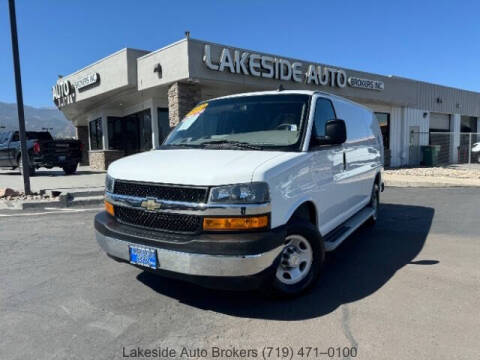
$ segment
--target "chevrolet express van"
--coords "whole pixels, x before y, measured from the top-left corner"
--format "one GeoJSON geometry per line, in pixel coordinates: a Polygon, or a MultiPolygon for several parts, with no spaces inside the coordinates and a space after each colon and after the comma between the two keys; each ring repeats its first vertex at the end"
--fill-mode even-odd
{"type": "Polygon", "coordinates": [[[326,252],[332,251],[363,223],[374,224],[378,216],[380,192],[383,188],[383,148],[381,132],[374,114],[367,108],[338,96],[316,91],[269,91],[228,96],[200,103],[175,127],[159,149],[123,158],[112,163],[108,170],[105,193],[105,210],[95,216],[96,238],[102,249],[111,257],[168,276],[181,278],[208,286],[235,288],[242,286],[257,287],[273,295],[294,296],[311,287],[319,277],[326,252]]]}

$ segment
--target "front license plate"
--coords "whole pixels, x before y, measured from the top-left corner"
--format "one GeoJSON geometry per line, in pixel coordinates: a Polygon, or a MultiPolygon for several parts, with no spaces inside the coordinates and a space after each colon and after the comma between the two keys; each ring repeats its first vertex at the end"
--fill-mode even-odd
{"type": "Polygon", "coordinates": [[[130,246],[129,249],[130,259],[130,263],[154,269],[157,269],[157,258],[156,251],[153,249],[145,247],[130,246]]]}
{"type": "Polygon", "coordinates": [[[59,156],[58,159],[61,163],[62,162],[66,160],[66,156],[59,156]]]}

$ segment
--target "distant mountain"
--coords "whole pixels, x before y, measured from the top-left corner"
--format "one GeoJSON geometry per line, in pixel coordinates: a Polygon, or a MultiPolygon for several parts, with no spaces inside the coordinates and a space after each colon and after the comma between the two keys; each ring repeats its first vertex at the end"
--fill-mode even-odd
{"type": "MultiPolygon", "coordinates": [[[[29,106],[24,106],[26,129],[31,131],[40,130],[43,128],[48,128],[52,135],[57,138],[70,138],[75,136],[75,128],[70,121],[66,119],[62,112],[53,107],[49,108],[37,108],[29,106]]],[[[0,131],[9,130],[18,130],[18,117],[16,104],[0,102],[0,127],[6,126],[4,128],[0,128],[0,131]]]]}

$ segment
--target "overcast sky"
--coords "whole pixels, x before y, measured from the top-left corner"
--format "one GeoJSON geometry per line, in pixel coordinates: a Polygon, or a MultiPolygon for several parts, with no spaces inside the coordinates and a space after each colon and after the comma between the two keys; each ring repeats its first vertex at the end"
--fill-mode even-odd
{"type": "MultiPolygon", "coordinates": [[[[480,92],[480,74],[478,67],[480,56],[480,1],[474,1],[290,1],[275,0],[271,1],[213,1],[81,0],[16,0],[17,16],[25,103],[34,106],[52,106],[51,86],[55,83],[58,74],[66,75],[124,47],[154,50],[184,37],[184,30],[190,30],[192,37],[263,52],[387,75],[391,74],[480,92]]],[[[10,31],[7,0],[0,0],[0,102],[16,102],[15,96],[10,31]]]]}

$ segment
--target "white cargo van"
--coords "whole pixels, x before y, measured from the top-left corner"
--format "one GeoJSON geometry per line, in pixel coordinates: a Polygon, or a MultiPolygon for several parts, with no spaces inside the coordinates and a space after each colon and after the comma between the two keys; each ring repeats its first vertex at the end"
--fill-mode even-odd
{"type": "Polygon", "coordinates": [[[379,195],[382,189],[383,153],[382,137],[376,117],[369,109],[348,100],[327,93],[308,91],[269,91],[228,96],[200,103],[174,129],[159,149],[127,157],[112,163],[107,172],[105,210],[95,217],[96,238],[103,250],[113,258],[169,276],[178,277],[208,286],[233,288],[256,287],[277,295],[296,295],[312,286],[319,276],[326,252],[333,250],[364,222],[374,223],[378,215],[379,195]]]}

